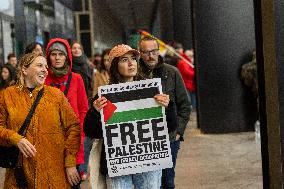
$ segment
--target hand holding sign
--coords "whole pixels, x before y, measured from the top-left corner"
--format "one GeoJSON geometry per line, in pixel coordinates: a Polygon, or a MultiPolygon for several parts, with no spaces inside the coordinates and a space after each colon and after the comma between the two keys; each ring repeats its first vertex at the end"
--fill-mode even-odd
{"type": "Polygon", "coordinates": [[[169,95],[158,93],[162,90],[161,79],[156,78],[152,79],[102,86],[98,89],[98,95],[103,97],[96,100],[93,104],[95,109],[101,113],[101,118],[104,140],[108,172],[110,177],[133,174],[169,168],[173,166],[169,138],[165,113],[165,109],[170,103],[169,95]]]}
{"type": "Polygon", "coordinates": [[[154,96],[155,100],[160,104],[165,107],[167,107],[169,103],[170,99],[169,100],[169,95],[163,94],[158,94],[154,96]]]}
{"type": "Polygon", "coordinates": [[[107,99],[104,97],[100,97],[93,102],[93,107],[99,112],[101,112],[99,111],[107,105],[107,99]]]}

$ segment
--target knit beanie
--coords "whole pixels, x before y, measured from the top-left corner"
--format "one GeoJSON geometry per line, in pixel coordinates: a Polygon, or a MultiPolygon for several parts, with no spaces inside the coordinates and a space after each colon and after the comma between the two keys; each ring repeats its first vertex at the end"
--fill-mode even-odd
{"type": "Polygon", "coordinates": [[[50,54],[52,51],[57,50],[58,50],[64,53],[66,57],[68,57],[67,50],[64,44],[63,44],[59,42],[56,42],[52,44],[48,50],[48,54],[50,54]]]}

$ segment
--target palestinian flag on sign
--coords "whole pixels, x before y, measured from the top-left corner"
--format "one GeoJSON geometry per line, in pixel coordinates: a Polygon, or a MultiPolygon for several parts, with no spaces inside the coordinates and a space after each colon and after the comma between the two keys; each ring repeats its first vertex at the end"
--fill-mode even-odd
{"type": "Polygon", "coordinates": [[[140,89],[129,91],[125,91],[114,93],[102,94],[108,101],[106,106],[103,110],[104,117],[104,121],[106,125],[111,124],[127,122],[147,119],[163,117],[162,106],[158,104],[154,98],[155,95],[159,93],[159,87],[151,87],[149,88],[140,89]]]}

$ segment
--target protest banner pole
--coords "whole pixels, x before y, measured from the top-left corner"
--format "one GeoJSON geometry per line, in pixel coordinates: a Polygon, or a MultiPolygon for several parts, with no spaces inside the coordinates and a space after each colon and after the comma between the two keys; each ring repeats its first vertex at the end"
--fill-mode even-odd
{"type": "Polygon", "coordinates": [[[157,40],[160,46],[162,46],[171,52],[179,58],[186,62],[188,64],[193,68],[194,68],[194,65],[185,58],[182,56],[177,52],[170,46],[166,44],[162,41],[149,33],[143,30],[138,30],[140,33],[141,34],[145,36],[151,37],[157,40]]]}

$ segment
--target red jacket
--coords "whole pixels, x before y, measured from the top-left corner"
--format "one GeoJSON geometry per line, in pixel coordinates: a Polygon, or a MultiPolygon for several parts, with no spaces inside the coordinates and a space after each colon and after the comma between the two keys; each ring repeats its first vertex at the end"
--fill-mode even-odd
{"type": "Polygon", "coordinates": [[[82,77],[79,74],[71,72],[72,66],[72,58],[71,49],[68,42],[66,40],[59,38],[55,38],[50,40],[47,46],[46,52],[46,56],[49,68],[48,71],[48,75],[45,82],[46,85],[59,86],[60,90],[64,93],[65,87],[64,83],[67,83],[67,81],[69,74],[72,74],[72,78],[70,84],[69,90],[68,91],[67,96],[66,96],[71,106],[78,117],[80,121],[81,133],[81,144],[79,152],[77,154],[77,164],[83,164],[84,162],[84,139],[83,124],[86,113],[88,110],[88,101],[82,77]],[[55,77],[55,76],[50,68],[51,66],[49,59],[49,51],[48,51],[51,45],[56,42],[60,42],[65,45],[66,49],[67,49],[68,55],[67,59],[69,60],[70,66],[69,70],[67,74],[61,77],[55,77]]]}
{"type": "MultiPolygon", "coordinates": [[[[195,72],[194,68],[191,67],[188,63],[181,59],[178,63],[177,66],[177,67],[180,72],[184,82],[187,90],[193,92],[197,91],[196,90],[195,79],[195,72]]],[[[184,54],[180,54],[190,62],[193,62],[184,54]]]]}

